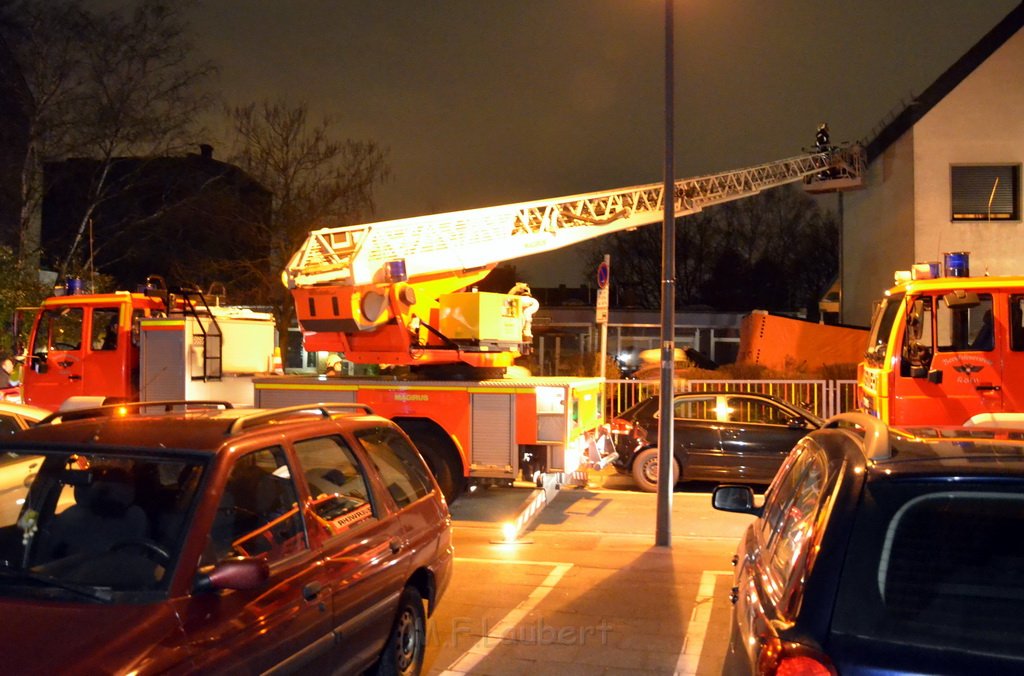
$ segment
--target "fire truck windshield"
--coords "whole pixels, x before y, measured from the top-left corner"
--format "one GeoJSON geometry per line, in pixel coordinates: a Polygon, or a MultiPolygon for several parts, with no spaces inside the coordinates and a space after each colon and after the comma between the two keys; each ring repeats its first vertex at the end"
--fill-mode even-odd
{"type": "Polygon", "coordinates": [[[868,348],[866,356],[869,362],[879,364],[884,360],[885,354],[903,298],[903,294],[895,294],[885,298],[875,315],[870,335],[868,348]]]}

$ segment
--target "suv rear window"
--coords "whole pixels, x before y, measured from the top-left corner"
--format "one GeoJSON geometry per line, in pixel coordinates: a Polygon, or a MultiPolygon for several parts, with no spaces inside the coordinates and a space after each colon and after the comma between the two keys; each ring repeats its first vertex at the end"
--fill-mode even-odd
{"type": "Polygon", "coordinates": [[[1024,615],[1020,611],[1024,596],[1024,540],[1019,535],[1024,529],[1024,485],[1001,483],[958,484],[953,490],[936,483],[898,481],[869,484],[854,530],[833,620],[833,631],[889,641],[1009,655],[1020,655],[1020,637],[1024,629],[1024,615]]]}

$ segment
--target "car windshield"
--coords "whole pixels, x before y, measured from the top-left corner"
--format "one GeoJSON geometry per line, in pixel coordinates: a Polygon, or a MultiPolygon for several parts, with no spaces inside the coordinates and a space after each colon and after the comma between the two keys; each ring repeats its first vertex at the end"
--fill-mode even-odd
{"type": "Polygon", "coordinates": [[[975,482],[959,480],[954,484],[913,480],[869,482],[855,525],[833,618],[833,632],[895,643],[1024,657],[1020,636],[1024,629],[1024,615],[1020,611],[1024,598],[1024,540],[1017,536],[1024,528],[1024,485],[1018,480],[975,482]]]}
{"type": "Polygon", "coordinates": [[[165,590],[178,557],[183,533],[196,499],[205,461],[191,457],[144,457],[116,454],[43,451],[23,452],[7,450],[0,458],[0,596],[27,595],[59,598],[88,596],[102,602],[128,594],[154,594],[165,590]]]}

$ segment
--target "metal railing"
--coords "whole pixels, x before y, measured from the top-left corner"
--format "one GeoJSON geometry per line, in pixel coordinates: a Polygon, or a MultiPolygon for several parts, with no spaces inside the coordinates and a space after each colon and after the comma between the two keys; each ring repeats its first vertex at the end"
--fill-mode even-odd
{"type": "MultiPolygon", "coordinates": [[[[749,392],[772,395],[801,406],[824,418],[843,412],[856,409],[856,380],[712,380],[678,379],[673,382],[674,392],[726,391],[731,392],[749,392]]],[[[606,399],[608,418],[613,417],[647,397],[658,394],[660,388],[657,380],[607,380],[606,399]]]]}

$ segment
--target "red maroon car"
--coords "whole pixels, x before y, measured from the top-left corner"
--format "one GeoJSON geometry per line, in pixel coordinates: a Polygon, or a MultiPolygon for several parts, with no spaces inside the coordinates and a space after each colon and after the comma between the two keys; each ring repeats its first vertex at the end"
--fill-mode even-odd
{"type": "Polygon", "coordinates": [[[164,405],[175,411],[151,413],[153,404],[76,411],[0,442],[0,452],[40,461],[19,514],[0,525],[0,640],[6,673],[191,673],[336,672],[419,673],[425,653],[425,616],[433,611],[450,581],[453,553],[449,511],[439,489],[412,443],[397,426],[362,407],[328,404],[269,410],[164,405]]]}

